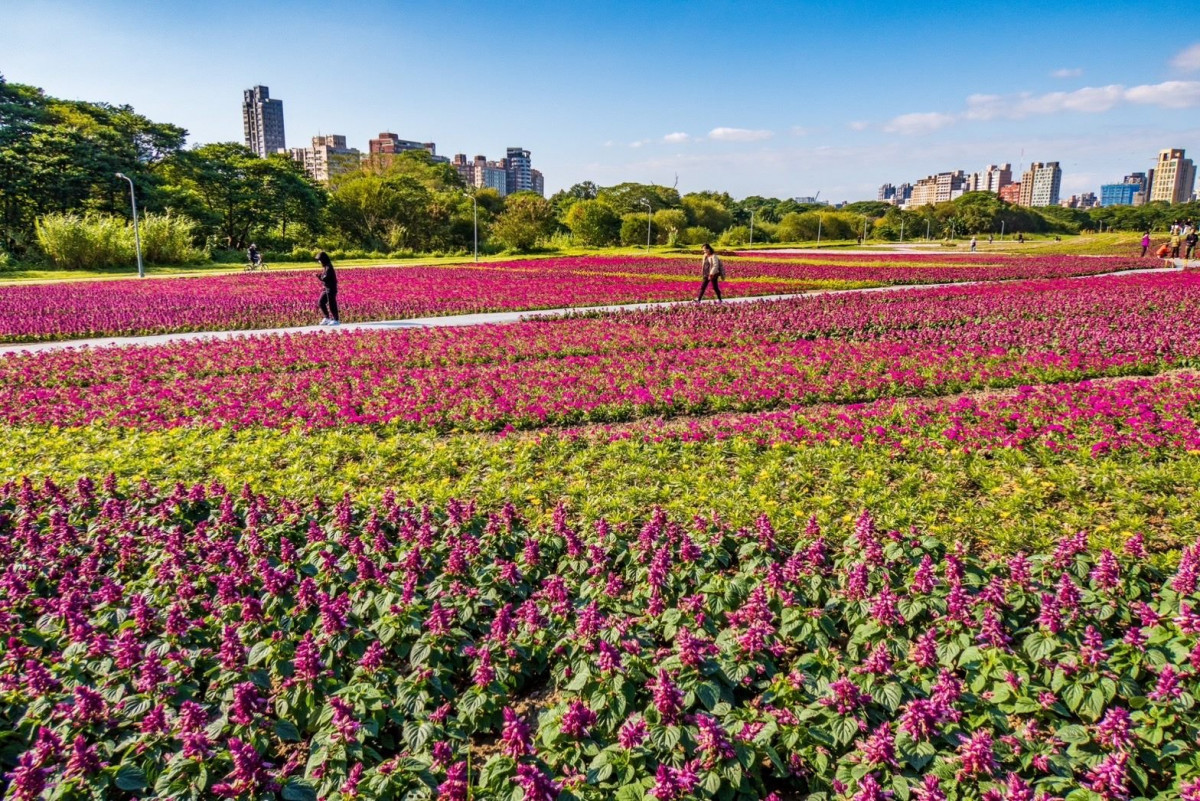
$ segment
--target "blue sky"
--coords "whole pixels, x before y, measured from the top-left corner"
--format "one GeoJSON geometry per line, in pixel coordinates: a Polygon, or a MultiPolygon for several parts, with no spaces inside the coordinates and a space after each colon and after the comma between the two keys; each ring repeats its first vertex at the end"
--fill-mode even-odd
{"type": "Polygon", "coordinates": [[[241,90],[262,83],[284,102],[288,146],[302,146],[317,133],[342,133],[358,148],[382,130],[438,144],[438,153],[501,156],[508,145],[528,148],[551,192],[582,180],[677,183],[682,192],[716,188],[736,195],[820,195],[833,201],[873,198],[879,183],[911,181],[945,169],[979,170],[991,162],[1061,161],[1064,194],[1088,190],[1150,166],[1159,148],[1183,147],[1200,157],[1200,31],[1193,3],[1171,2],[826,2],[507,2],[342,2],[57,0],[4,0],[0,33],[0,71],[10,81],[39,85],[54,96],[125,103],[151,118],[185,126],[193,143],[241,139],[241,90]]]}

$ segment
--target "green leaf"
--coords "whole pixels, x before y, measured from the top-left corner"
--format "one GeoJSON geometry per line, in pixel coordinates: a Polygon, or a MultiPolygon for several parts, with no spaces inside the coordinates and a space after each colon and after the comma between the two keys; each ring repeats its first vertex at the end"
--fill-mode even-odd
{"type": "Polygon", "coordinates": [[[302,780],[293,778],[283,786],[282,793],[283,801],[317,801],[317,795],[316,790],[302,780]]]}
{"type": "Polygon", "coordinates": [[[707,681],[697,686],[695,691],[697,696],[707,709],[711,711],[720,699],[720,691],[715,682],[707,681]]]}
{"type": "Polygon", "coordinates": [[[274,729],[275,733],[282,741],[289,742],[299,742],[302,738],[298,729],[292,721],[282,720],[278,720],[275,724],[274,729]]]}
{"type": "Polygon", "coordinates": [[[119,768],[115,777],[115,784],[120,789],[129,792],[133,792],[145,789],[147,786],[147,779],[145,773],[139,768],[127,765],[119,768]]]}
{"type": "Polygon", "coordinates": [[[1056,736],[1065,742],[1072,744],[1086,744],[1090,739],[1086,729],[1082,726],[1073,724],[1061,727],[1056,731],[1056,736]]]}

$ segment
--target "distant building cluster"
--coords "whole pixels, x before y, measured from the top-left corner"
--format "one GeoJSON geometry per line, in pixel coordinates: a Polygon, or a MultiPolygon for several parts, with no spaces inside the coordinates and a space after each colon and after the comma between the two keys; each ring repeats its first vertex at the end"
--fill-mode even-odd
{"type": "Polygon", "coordinates": [[[1058,162],[1035,162],[1022,175],[1020,181],[1013,181],[1012,164],[989,165],[981,171],[967,174],[964,170],[947,171],[927,176],[912,184],[885,184],[880,187],[878,199],[907,209],[951,201],[969,192],[991,192],[1012,203],[1027,206],[1046,206],[1058,204],[1062,172],[1058,162]]]}
{"type": "Polygon", "coordinates": [[[532,191],[544,196],[544,176],[532,167],[530,151],[517,147],[508,147],[505,158],[492,162],[478,155],[469,163],[464,153],[456,155],[453,160],[437,155],[435,143],[406,140],[391,132],[383,132],[369,141],[366,153],[348,146],[346,136],[334,134],[313,136],[310,148],[286,148],[282,100],[270,98],[268,86],[256,86],[243,93],[243,124],[245,145],[261,157],[276,153],[287,154],[301,166],[309,177],[326,184],[340,176],[361,170],[365,165],[384,170],[397,155],[411,151],[426,151],[435,162],[452,164],[470,187],[495,189],[502,196],[521,191],[532,191]]]}
{"type": "Polygon", "coordinates": [[[1120,183],[1103,184],[1099,193],[1085,192],[1065,198],[1060,197],[1062,170],[1059,162],[1034,162],[1016,180],[1010,164],[990,165],[980,172],[968,174],[961,170],[930,175],[912,184],[882,184],[877,199],[906,209],[953,200],[968,192],[992,192],[1008,203],[1027,207],[1056,206],[1079,209],[1124,205],[1139,206],[1149,202],[1184,203],[1197,198],[1196,187],[1197,172],[1194,162],[1186,157],[1184,149],[1165,149],[1160,152],[1154,167],[1144,172],[1134,172],[1125,176],[1120,183]]]}

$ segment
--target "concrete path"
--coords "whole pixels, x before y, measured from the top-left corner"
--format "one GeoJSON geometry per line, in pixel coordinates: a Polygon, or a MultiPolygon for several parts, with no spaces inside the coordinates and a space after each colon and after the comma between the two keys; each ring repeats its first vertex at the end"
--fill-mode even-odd
{"type": "MultiPolygon", "coordinates": [[[[490,324],[507,324],[529,319],[552,317],[575,313],[603,313],[688,305],[694,301],[665,301],[644,303],[455,315],[343,324],[336,327],[308,326],[283,328],[170,333],[160,335],[113,337],[5,344],[0,346],[0,354],[32,353],[84,348],[153,346],[180,342],[226,340],[242,337],[285,334],[394,330],[420,328],[461,327],[490,324]]],[[[852,294],[968,286],[984,282],[957,282],[953,283],[891,286],[836,290],[815,290],[799,293],[728,298],[725,303],[742,303],[760,301],[774,301],[824,295],[852,294]]],[[[1081,280],[1125,275],[1173,272],[1185,267],[1184,259],[1176,259],[1174,267],[1142,269],[1076,277],[1081,280]]],[[[1200,261],[1193,261],[1193,265],[1200,266],[1200,261]]]]}

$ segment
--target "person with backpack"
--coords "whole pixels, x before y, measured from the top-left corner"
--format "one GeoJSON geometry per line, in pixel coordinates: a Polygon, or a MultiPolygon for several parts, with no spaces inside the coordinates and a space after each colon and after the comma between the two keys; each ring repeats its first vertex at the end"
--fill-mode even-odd
{"type": "Polygon", "coordinates": [[[1142,238],[1141,243],[1142,248],[1141,257],[1145,257],[1151,244],[1151,235],[1149,231],[1146,231],[1142,238]]]}
{"type": "Polygon", "coordinates": [[[319,300],[319,308],[324,317],[320,325],[336,326],[341,324],[337,300],[337,276],[331,260],[326,252],[320,251],[316,257],[316,261],[322,266],[322,270],[318,277],[324,288],[319,300]]]}
{"type": "Polygon", "coordinates": [[[704,257],[702,263],[702,283],[696,303],[701,302],[710,283],[717,298],[718,302],[724,302],[718,281],[725,276],[722,260],[715,253],[710,244],[706,243],[702,247],[704,257]]]}

